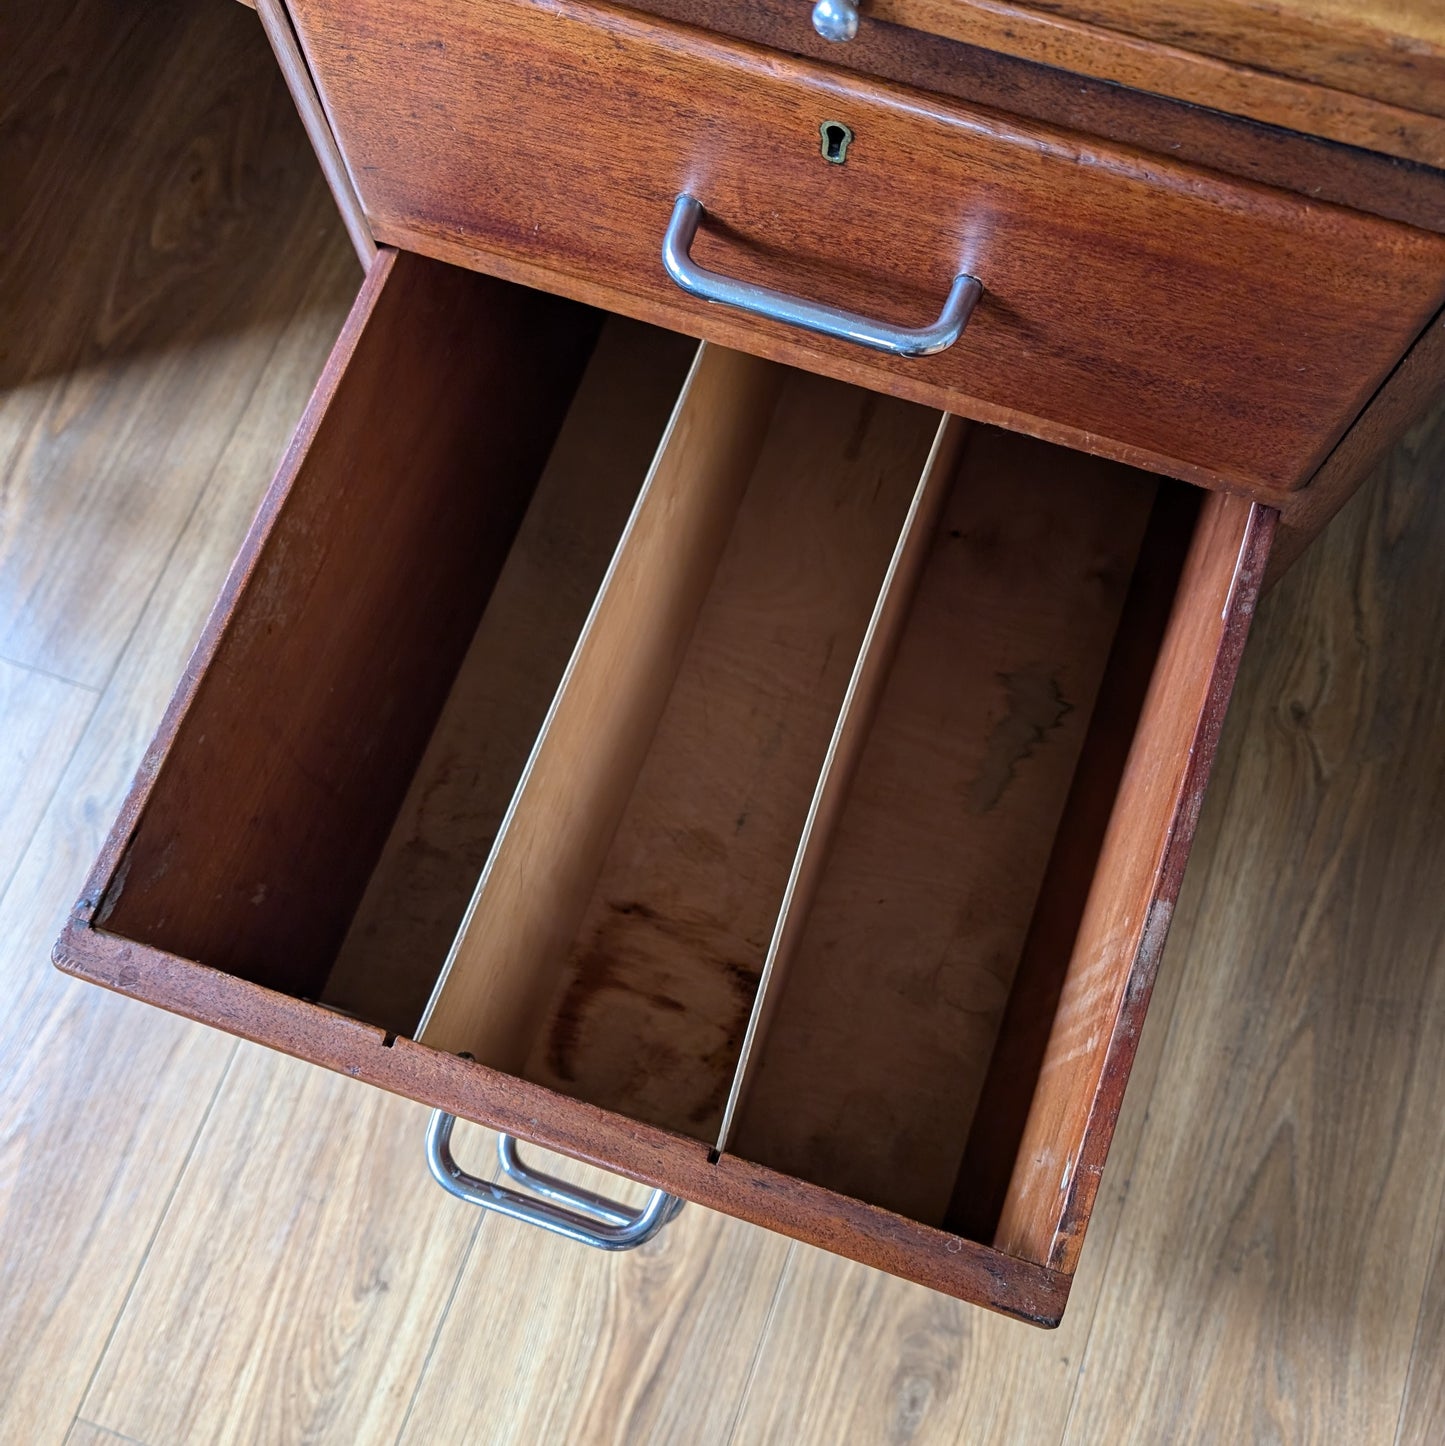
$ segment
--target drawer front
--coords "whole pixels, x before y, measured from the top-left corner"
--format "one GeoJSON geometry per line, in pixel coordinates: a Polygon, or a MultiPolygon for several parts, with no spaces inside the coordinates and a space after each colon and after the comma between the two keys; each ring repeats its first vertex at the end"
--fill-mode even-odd
{"type": "Polygon", "coordinates": [[[408,253],[381,252],[55,956],[62,967],[91,980],[974,1302],[1044,1325],[1062,1312],[1270,542],[1272,511],[735,353],[594,313],[551,296],[408,253]]]}
{"type": "Polygon", "coordinates": [[[1194,481],[1276,496],[1304,483],[1445,295],[1445,238],[940,100],[618,10],[549,0],[293,0],[296,25],[377,238],[545,287],[728,344],[1194,481]],[[978,277],[985,294],[960,340],[937,356],[895,359],[683,295],[659,259],[674,199],[685,190],[705,211],[693,256],[709,270],[906,325],[932,321],[958,272],[978,277]],[[824,158],[819,128],[834,121],[853,132],[842,165],[824,158]]]}

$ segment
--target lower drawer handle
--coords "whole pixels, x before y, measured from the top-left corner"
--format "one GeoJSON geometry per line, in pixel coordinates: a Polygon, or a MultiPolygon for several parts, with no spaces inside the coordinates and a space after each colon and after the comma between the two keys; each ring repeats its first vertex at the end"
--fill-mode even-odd
{"type": "Polygon", "coordinates": [[[676,284],[689,294],[756,315],[895,355],[910,357],[936,354],[952,345],[960,336],[984,289],[976,278],[963,274],[955,276],[940,316],[931,325],[915,328],[901,327],[729,277],[699,266],[689,254],[703,211],[699,201],[685,193],[677,197],[663,242],[662,257],[665,269],[676,284]]]}
{"type": "Polygon", "coordinates": [[[684,1201],[661,1190],[654,1190],[640,1209],[629,1208],[526,1166],[518,1156],[516,1141],[508,1135],[498,1136],[498,1153],[502,1171],[535,1194],[527,1196],[500,1184],[468,1174],[458,1166],[451,1152],[451,1134],[457,1118],[439,1109],[432,1114],[426,1137],[427,1162],[434,1178],[453,1195],[480,1208],[532,1224],[573,1241],[609,1251],[629,1250],[646,1242],[679,1213],[684,1201]]]}

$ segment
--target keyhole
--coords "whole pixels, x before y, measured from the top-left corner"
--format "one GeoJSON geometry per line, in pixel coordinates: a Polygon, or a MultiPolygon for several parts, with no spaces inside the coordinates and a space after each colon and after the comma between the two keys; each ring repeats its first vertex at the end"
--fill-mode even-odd
{"type": "Polygon", "coordinates": [[[853,132],[847,125],[836,121],[827,121],[820,124],[821,154],[831,164],[841,165],[845,163],[847,150],[854,138],[853,132]]]}

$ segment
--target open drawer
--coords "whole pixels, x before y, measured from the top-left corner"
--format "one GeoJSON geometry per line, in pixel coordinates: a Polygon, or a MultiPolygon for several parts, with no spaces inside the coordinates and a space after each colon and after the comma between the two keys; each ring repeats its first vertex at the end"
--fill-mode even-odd
{"type": "Polygon", "coordinates": [[[407,253],[380,254],[55,957],[68,971],[652,1185],[1041,1325],[1059,1321],[1122,1094],[1273,529],[1270,510],[652,328],[407,253]]]}

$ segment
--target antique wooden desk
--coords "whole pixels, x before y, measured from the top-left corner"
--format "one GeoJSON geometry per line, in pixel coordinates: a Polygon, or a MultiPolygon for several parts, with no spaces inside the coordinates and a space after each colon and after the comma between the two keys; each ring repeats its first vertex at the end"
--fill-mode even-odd
{"type": "Polygon", "coordinates": [[[689,1198],[1037,1324],[1056,1324],[1066,1303],[1256,598],[1428,399],[1445,362],[1445,21],[1434,7],[1292,0],[1265,13],[1237,0],[1085,0],[1036,9],[972,0],[826,0],[816,17],[795,0],[295,0],[260,12],[368,272],[351,315],[56,956],[68,971],[432,1104],[431,1168],[462,1197],[609,1249],[645,1241],[689,1198]],[[655,1190],[637,1210],[582,1196],[530,1170],[518,1138],[605,1166],[655,1190]],[[468,1174],[449,1154],[452,1115],[503,1130],[502,1182],[468,1174]]]}

